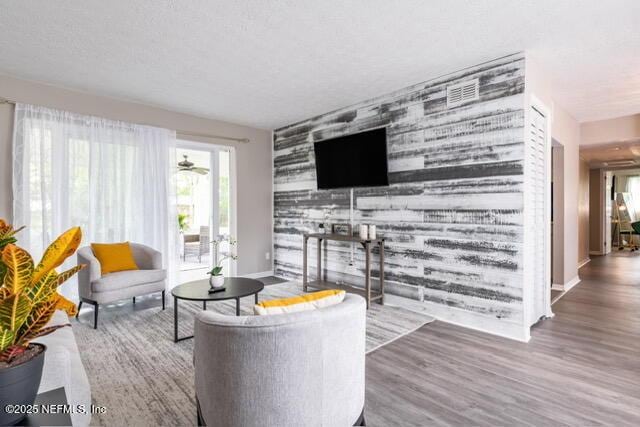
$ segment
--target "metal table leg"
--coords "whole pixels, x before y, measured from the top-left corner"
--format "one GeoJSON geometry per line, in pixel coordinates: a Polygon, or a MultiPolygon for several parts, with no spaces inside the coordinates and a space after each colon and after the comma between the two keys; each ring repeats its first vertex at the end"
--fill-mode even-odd
{"type": "Polygon", "coordinates": [[[236,316],[239,316],[240,314],[240,298],[238,298],[240,297],[236,298],[236,316]]]}
{"type": "Polygon", "coordinates": [[[365,255],[365,282],[366,302],[366,306],[368,310],[370,308],[371,296],[371,278],[370,257],[371,253],[370,252],[370,246],[368,241],[364,243],[365,255]]]}
{"type": "Polygon", "coordinates": [[[174,342],[178,342],[178,300],[175,296],[174,299],[174,342]]]}
{"type": "Polygon", "coordinates": [[[308,238],[305,236],[303,236],[303,291],[307,293],[307,246],[308,238]]]}
{"type": "Polygon", "coordinates": [[[174,342],[178,343],[177,342],[192,338],[195,337],[192,335],[178,338],[178,298],[174,297],[174,342]]]}
{"type": "Polygon", "coordinates": [[[383,305],[384,303],[384,242],[382,239],[379,244],[379,258],[380,266],[379,270],[380,274],[379,273],[380,293],[381,293],[380,304],[383,305]]]}
{"type": "Polygon", "coordinates": [[[322,282],[322,238],[318,238],[317,241],[317,272],[316,274],[318,282],[322,282]]]}

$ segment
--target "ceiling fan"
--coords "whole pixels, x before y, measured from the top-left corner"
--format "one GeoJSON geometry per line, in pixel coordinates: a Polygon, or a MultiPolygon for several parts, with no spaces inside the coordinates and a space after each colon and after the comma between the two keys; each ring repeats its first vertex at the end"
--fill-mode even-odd
{"type": "Polygon", "coordinates": [[[199,167],[195,167],[193,162],[189,161],[187,155],[183,155],[184,159],[178,163],[178,171],[191,172],[199,174],[204,175],[208,174],[209,170],[208,168],[199,167]]]}

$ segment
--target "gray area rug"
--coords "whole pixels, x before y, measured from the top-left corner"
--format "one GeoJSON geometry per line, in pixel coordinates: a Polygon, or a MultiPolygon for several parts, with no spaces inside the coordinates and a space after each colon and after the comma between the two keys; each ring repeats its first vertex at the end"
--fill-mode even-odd
{"type": "MultiPolygon", "coordinates": [[[[93,403],[106,408],[105,414],[93,414],[92,425],[169,425],[174,426],[195,425],[196,419],[194,391],[193,340],[173,343],[173,309],[161,310],[159,306],[134,310],[130,304],[116,309],[116,313],[112,315],[107,312],[99,324],[99,330],[93,330],[90,321],[93,315],[91,310],[83,311],[81,322],[71,321],[84,365],[90,381],[93,403]]],[[[399,307],[374,303],[367,314],[366,347],[368,353],[434,320],[428,316],[399,307]]],[[[179,301],[179,336],[192,335],[194,314],[202,309],[202,303],[179,301]]],[[[260,300],[285,297],[302,293],[301,284],[294,282],[287,282],[266,287],[260,294],[260,300]]],[[[235,303],[231,301],[208,303],[207,309],[235,316],[235,303]]],[[[241,299],[241,315],[253,314],[253,296],[241,299]]],[[[101,309],[101,318],[105,309],[101,309]]]]}

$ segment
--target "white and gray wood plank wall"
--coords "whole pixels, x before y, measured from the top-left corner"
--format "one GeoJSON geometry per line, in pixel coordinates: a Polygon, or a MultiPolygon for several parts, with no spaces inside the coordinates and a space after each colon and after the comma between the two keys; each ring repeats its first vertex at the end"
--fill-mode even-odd
{"type": "MultiPolygon", "coordinates": [[[[328,212],[331,222],[349,222],[349,190],[316,190],[313,144],[317,141],[387,125],[390,187],[355,189],[355,223],[375,224],[387,240],[385,257],[386,291],[390,293],[518,325],[523,323],[523,192],[525,59],[519,54],[480,65],[349,107],[278,129],[274,133],[274,262],[276,275],[300,279],[302,266],[302,233],[316,231],[328,212]],[[479,78],[479,100],[452,108],[447,107],[446,86],[474,78],[479,78]]],[[[350,248],[349,244],[330,242],[322,254],[329,279],[363,284],[363,251],[355,248],[356,269],[349,268],[350,248]]],[[[373,276],[379,275],[375,266],[373,276]]]]}

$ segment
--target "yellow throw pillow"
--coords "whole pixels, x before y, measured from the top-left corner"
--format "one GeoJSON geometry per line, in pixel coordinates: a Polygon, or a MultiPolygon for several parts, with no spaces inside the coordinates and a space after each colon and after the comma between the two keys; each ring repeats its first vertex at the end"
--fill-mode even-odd
{"type": "Polygon", "coordinates": [[[315,292],[287,298],[264,301],[253,306],[255,315],[265,315],[290,313],[317,309],[340,303],[344,300],[345,294],[345,290],[339,290],[334,289],[315,292]]]}
{"type": "Polygon", "coordinates": [[[135,262],[129,242],[125,242],[123,243],[104,244],[96,243],[92,243],[91,245],[93,253],[100,263],[102,275],[114,272],[129,270],[138,270],[139,268],[135,262]]]}

